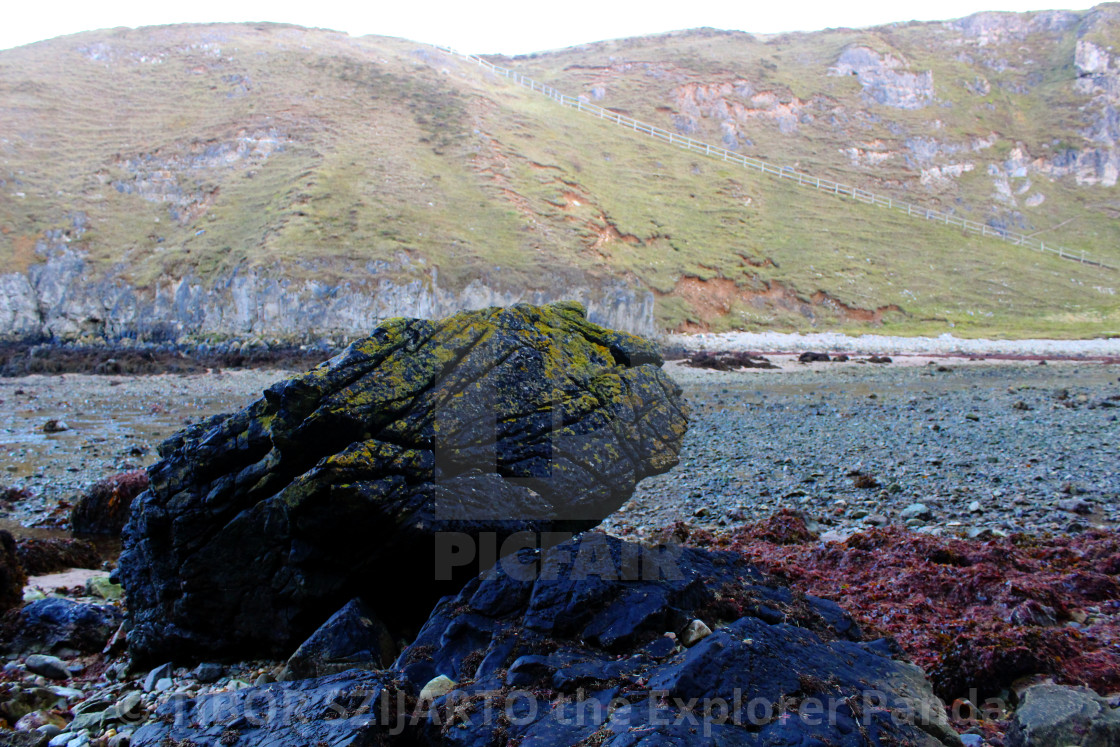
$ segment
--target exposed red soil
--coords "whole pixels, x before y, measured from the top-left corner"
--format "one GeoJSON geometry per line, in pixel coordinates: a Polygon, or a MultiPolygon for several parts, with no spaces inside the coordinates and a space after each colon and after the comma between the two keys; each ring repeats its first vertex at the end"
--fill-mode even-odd
{"type": "Polygon", "coordinates": [[[852,615],[871,637],[890,636],[897,640],[911,660],[926,671],[938,695],[950,702],[957,698],[981,699],[1000,695],[1021,677],[1042,674],[1064,684],[1088,686],[1103,694],[1120,691],[1120,533],[1097,531],[1068,536],[1015,535],[986,541],[936,537],[894,527],[870,529],[841,542],[822,543],[797,514],[785,510],[766,520],[717,535],[678,524],[664,531],[668,539],[733,550],[797,590],[834,600],[852,615]]]}
{"type": "MultiPolygon", "coordinates": [[[[732,280],[725,278],[704,279],[687,275],[679,280],[671,294],[687,301],[702,321],[728,315],[737,303],[760,308],[775,308],[794,312],[811,319],[816,318],[821,311],[828,311],[843,321],[854,321],[879,324],[886,313],[903,311],[894,304],[872,309],[864,309],[848,305],[823,291],[817,291],[807,298],[776,281],[765,281],[755,288],[739,286],[732,280]]],[[[678,326],[674,331],[680,333],[707,332],[706,321],[699,324],[687,323],[678,326]]]]}

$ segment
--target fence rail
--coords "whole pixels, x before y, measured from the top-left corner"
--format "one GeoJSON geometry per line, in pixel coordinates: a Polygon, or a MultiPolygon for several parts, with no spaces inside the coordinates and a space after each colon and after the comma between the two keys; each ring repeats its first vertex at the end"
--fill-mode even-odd
{"type": "Polygon", "coordinates": [[[495,65],[479,57],[459,52],[449,47],[436,47],[441,51],[459,57],[552,99],[562,105],[689,151],[745,167],[779,179],[786,179],[816,190],[901,212],[907,215],[953,226],[972,233],[998,239],[1043,253],[1053,254],[1061,258],[1113,270],[1119,269],[1089,256],[1084,250],[1074,251],[1021,234],[877,194],[849,185],[818,177],[786,167],[778,167],[766,161],[744,155],[663,129],[578,98],[574,98],[510,69],[495,65]]]}

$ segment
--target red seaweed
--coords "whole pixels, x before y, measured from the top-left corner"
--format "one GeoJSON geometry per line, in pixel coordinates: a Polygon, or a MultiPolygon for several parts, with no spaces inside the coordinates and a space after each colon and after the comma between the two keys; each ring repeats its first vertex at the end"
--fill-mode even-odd
{"type": "Polygon", "coordinates": [[[968,540],[920,534],[898,527],[876,528],[852,535],[844,542],[821,542],[796,512],[784,510],[762,521],[715,535],[677,523],[663,532],[663,538],[735,551],[797,590],[837,601],[871,637],[892,636],[913,662],[926,670],[938,695],[950,703],[957,698],[981,699],[1008,691],[1016,678],[1047,674],[1060,683],[1088,686],[1102,693],[1120,690],[1120,533],[1097,530],[1069,536],[1020,535],[986,540],[968,540]]]}

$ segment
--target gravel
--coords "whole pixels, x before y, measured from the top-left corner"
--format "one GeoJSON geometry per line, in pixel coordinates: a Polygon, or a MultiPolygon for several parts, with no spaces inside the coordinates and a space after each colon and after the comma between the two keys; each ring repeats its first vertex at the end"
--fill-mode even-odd
{"type": "Polygon", "coordinates": [[[113,474],[150,465],[157,458],[155,446],[187,424],[216,413],[237,410],[257,398],[268,385],[286,375],[284,371],[244,369],[209,374],[133,376],[79,375],[39,375],[0,379],[0,487],[30,490],[31,497],[21,499],[5,510],[0,505],[0,517],[21,523],[47,525],[60,521],[67,513],[65,506],[96,481],[113,474]],[[43,427],[51,420],[64,420],[68,427],[65,431],[46,432],[43,427]]]}
{"type": "Polygon", "coordinates": [[[898,523],[926,532],[978,536],[986,532],[1045,531],[1071,532],[1093,527],[1116,527],[1120,510],[1120,366],[1095,363],[929,362],[925,365],[834,363],[800,365],[783,359],[782,370],[707,371],[669,362],[667,369],[682,386],[694,411],[678,468],[642,482],[631,501],[605,523],[608,530],[638,537],[678,520],[705,527],[726,527],[760,519],[783,507],[804,510],[836,538],[873,524],[898,523]]]}
{"type": "MultiPolygon", "coordinates": [[[[679,466],[668,474],[647,479],[604,527],[619,534],[640,536],[678,520],[719,528],[759,519],[780,508],[802,509],[840,535],[875,523],[895,523],[934,533],[1035,530],[1069,532],[1097,526],[1115,527],[1120,517],[1120,366],[1083,362],[1036,363],[895,357],[893,363],[798,363],[794,356],[770,356],[779,370],[707,371],[669,362],[666,370],[683,385],[694,412],[679,466]]],[[[101,477],[154,462],[156,445],[189,421],[245,406],[285,372],[244,370],[213,375],[105,376],[35,376],[0,380],[0,485],[29,488],[34,496],[11,505],[5,518],[26,524],[58,522],[68,512],[64,504],[101,477]],[[66,420],[71,430],[46,435],[41,426],[50,418],[66,420]]]]}

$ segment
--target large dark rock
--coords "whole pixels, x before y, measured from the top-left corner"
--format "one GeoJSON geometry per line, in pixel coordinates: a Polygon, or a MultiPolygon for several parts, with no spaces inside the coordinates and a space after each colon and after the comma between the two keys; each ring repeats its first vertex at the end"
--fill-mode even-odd
{"type": "Polygon", "coordinates": [[[359,598],[350,601],[330,618],[304,642],[287,661],[282,679],[300,679],[325,676],[353,669],[381,669],[388,666],[396,656],[397,650],[388,630],[359,598]]]}
{"type": "Polygon", "coordinates": [[[49,597],[28,604],[18,611],[10,611],[4,620],[0,636],[5,649],[17,651],[35,651],[52,653],[60,649],[73,649],[83,653],[99,653],[123,622],[123,614],[114,606],[79,603],[62,597],[49,597]]]}
{"type": "Polygon", "coordinates": [[[592,527],[627,499],[641,478],[673,467],[687,423],[677,386],[660,369],[661,359],[652,343],[589,323],[578,304],[519,306],[465,313],[440,321],[393,319],[315,370],[275,384],[260,400],[234,415],[215,418],[178,434],[160,447],[163,460],[150,469],[151,487],[134,502],[119,568],[131,616],[130,649],[139,662],[225,654],[286,656],[333,611],[355,595],[377,602],[376,612],[396,632],[420,625],[434,602],[491,563],[514,533],[580,530],[592,527]]]}
{"type": "Polygon", "coordinates": [[[23,588],[27,580],[26,574],[21,566],[17,552],[17,544],[11,533],[5,530],[0,530],[0,613],[18,607],[22,602],[23,588]]]}
{"type": "Polygon", "coordinates": [[[480,746],[518,739],[523,743],[556,746],[587,742],[602,745],[665,744],[761,745],[766,744],[957,744],[957,738],[920,668],[891,659],[889,642],[859,643],[860,629],[833,603],[774,586],[735,554],[676,547],[648,548],[592,532],[543,554],[525,551],[504,560],[493,573],[468,583],[458,596],[441,602],[416,640],[395,663],[410,693],[440,674],[460,684],[445,697],[444,719],[424,722],[427,743],[480,746]],[[519,720],[465,730],[448,725],[448,715],[463,703],[496,697],[501,701],[516,700],[524,715],[519,720]],[[681,635],[696,618],[715,631],[684,650],[664,634],[681,635]],[[905,710],[917,715],[910,724],[900,718],[905,710]],[[706,707],[714,717],[706,720],[701,713],[706,707]],[[602,704],[581,707],[587,699],[602,704]]]}
{"type": "Polygon", "coordinates": [[[231,728],[249,743],[291,747],[329,738],[341,720],[355,744],[568,747],[572,745],[744,745],[960,745],[920,669],[891,659],[886,641],[856,642],[858,630],[836,605],[774,586],[734,554],[675,548],[647,548],[594,532],[543,553],[524,549],[440,603],[418,637],[388,672],[352,672],[168,704],[131,742],[138,747],[174,744],[218,745],[231,728]],[[684,649],[665,633],[680,633],[693,619],[704,619],[715,632],[684,649]],[[436,678],[453,688],[429,701],[421,693],[436,678]]]}
{"type": "Polygon", "coordinates": [[[114,475],[94,483],[78,500],[71,511],[70,520],[71,531],[77,534],[118,536],[127,522],[132,501],[149,486],[148,474],[142,470],[133,470],[114,475]]]}
{"type": "Polygon", "coordinates": [[[103,560],[97,548],[91,543],[85,540],[66,538],[25,537],[17,541],[17,554],[20,562],[27,574],[33,576],[54,573],[74,568],[96,569],[101,567],[103,560]]]}

